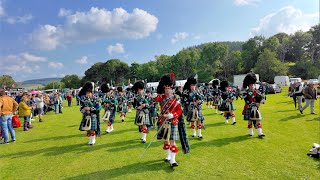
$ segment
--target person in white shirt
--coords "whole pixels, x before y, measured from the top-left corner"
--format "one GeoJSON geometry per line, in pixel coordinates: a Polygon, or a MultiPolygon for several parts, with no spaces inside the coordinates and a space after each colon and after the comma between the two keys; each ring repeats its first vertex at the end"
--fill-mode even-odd
{"type": "Polygon", "coordinates": [[[303,84],[302,86],[301,82],[297,82],[295,86],[294,93],[296,97],[296,98],[298,101],[298,109],[300,110],[302,108],[302,104],[303,88],[303,84]]]}
{"type": "Polygon", "coordinates": [[[38,94],[35,98],[36,108],[36,112],[38,112],[39,122],[43,122],[42,116],[43,114],[44,102],[42,94],[38,94]]]}

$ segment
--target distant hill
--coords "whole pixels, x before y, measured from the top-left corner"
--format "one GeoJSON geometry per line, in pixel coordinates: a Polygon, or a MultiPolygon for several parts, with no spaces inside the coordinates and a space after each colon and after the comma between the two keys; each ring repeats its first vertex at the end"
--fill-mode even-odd
{"type": "Polygon", "coordinates": [[[63,79],[61,78],[42,78],[44,79],[39,79],[29,80],[23,81],[22,86],[23,87],[29,85],[38,85],[40,84],[44,86],[50,83],[55,81],[59,81],[59,82],[63,79]]]}

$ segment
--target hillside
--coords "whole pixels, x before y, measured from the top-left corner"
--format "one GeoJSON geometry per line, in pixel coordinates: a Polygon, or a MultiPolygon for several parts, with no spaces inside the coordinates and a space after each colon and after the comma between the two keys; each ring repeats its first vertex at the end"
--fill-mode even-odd
{"type": "Polygon", "coordinates": [[[60,82],[62,78],[45,78],[41,79],[35,79],[31,80],[23,81],[22,87],[27,86],[33,84],[37,85],[40,84],[45,86],[46,85],[50,83],[55,81],[59,81],[60,82]]]}

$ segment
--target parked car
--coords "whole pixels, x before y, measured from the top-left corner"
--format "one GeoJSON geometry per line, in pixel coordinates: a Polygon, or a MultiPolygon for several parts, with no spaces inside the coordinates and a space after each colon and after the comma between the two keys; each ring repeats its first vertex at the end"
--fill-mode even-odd
{"type": "Polygon", "coordinates": [[[267,88],[268,94],[272,94],[281,93],[282,91],[282,89],[280,85],[274,84],[268,84],[268,90],[267,88]]]}

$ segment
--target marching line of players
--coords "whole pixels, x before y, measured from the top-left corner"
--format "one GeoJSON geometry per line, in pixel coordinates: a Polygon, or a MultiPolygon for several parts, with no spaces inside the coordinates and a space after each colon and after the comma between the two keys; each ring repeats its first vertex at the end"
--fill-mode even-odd
{"type": "MultiPolygon", "coordinates": [[[[208,83],[201,87],[197,87],[197,78],[193,77],[189,77],[183,88],[176,88],[175,94],[177,97],[183,109],[183,114],[186,120],[189,124],[192,131],[191,136],[194,137],[203,138],[202,131],[204,127],[204,117],[202,113],[202,107],[205,101],[206,101],[207,108],[214,108],[216,115],[220,111],[224,116],[225,123],[228,123],[231,118],[232,124],[236,125],[235,108],[233,101],[239,96],[237,89],[233,87],[231,87],[227,81],[220,81],[216,79],[208,83]]],[[[138,126],[139,133],[141,134],[141,140],[144,144],[147,140],[147,136],[150,128],[154,128],[158,125],[157,122],[159,112],[158,104],[152,96],[156,93],[150,89],[146,89],[145,85],[142,81],[138,81],[131,89],[129,88],[124,91],[122,87],[118,87],[116,92],[114,91],[105,84],[101,85],[101,92],[103,92],[103,97],[100,98],[101,106],[100,108],[104,109],[104,114],[101,118],[107,125],[106,132],[111,133],[114,129],[113,125],[115,120],[116,112],[118,112],[123,123],[127,112],[132,112],[132,108],[136,109],[136,114],[134,124],[138,126]]],[[[263,137],[261,121],[262,119],[259,109],[260,104],[264,99],[264,93],[253,87],[256,81],[255,75],[251,73],[246,76],[244,83],[243,99],[245,100],[245,105],[242,113],[244,116],[244,120],[248,120],[249,135],[253,136],[253,125],[258,131],[258,136],[263,137]]],[[[91,97],[83,98],[81,105],[81,112],[85,114],[93,109],[85,108],[84,99],[92,99],[92,103],[97,103],[96,106],[98,106],[99,98],[91,94],[91,97]]],[[[96,127],[92,127],[93,131],[88,131],[88,136],[94,136],[97,134],[102,134],[99,132],[94,132],[96,127]]],[[[100,116],[97,110],[90,112],[96,115],[94,118],[100,120],[100,116]]],[[[82,92],[82,96],[86,95],[87,92],[82,92]]],[[[89,142],[92,146],[94,140],[89,142]]],[[[84,91],[88,89],[84,86],[84,91]]],[[[86,85],[90,86],[90,83],[86,85]]]]}

